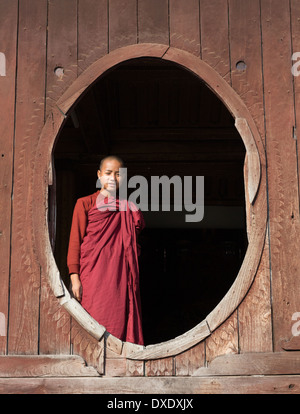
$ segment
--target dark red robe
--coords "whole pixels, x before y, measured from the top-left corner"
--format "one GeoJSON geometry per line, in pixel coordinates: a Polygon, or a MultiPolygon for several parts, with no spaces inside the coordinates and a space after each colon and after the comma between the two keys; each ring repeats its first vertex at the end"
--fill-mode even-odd
{"type": "Polygon", "coordinates": [[[104,197],[98,190],[95,194],[78,199],[74,209],[67,260],[70,273],[79,273],[82,286],[82,298],[81,305],[98,322],[105,327],[107,331],[121,340],[139,344],[143,344],[139,282],[139,270],[138,257],[140,247],[137,242],[137,235],[146,226],[142,213],[135,204],[117,196],[104,197]],[[122,211],[125,205],[127,205],[127,211],[122,211]]]}

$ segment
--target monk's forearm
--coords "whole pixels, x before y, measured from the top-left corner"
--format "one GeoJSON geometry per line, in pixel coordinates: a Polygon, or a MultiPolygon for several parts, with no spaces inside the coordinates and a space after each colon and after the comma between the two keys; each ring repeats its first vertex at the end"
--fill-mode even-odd
{"type": "Polygon", "coordinates": [[[82,288],[80,279],[79,274],[76,273],[72,273],[70,276],[71,281],[72,285],[72,291],[75,298],[76,299],[79,301],[81,301],[82,293],[82,288]]]}

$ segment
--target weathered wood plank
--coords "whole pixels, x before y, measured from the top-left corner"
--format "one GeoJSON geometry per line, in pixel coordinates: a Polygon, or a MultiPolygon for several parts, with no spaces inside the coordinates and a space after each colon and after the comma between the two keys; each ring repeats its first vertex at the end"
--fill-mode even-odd
{"type": "Polygon", "coordinates": [[[151,0],[150,2],[147,0],[138,0],[138,42],[141,43],[148,43],[148,42],[160,44],[169,45],[169,19],[168,0],[151,0]]]}
{"type": "Polygon", "coordinates": [[[46,112],[47,116],[58,99],[66,89],[77,77],[77,0],[49,0],[48,9],[48,26],[47,49],[47,75],[46,112]],[[60,70],[56,71],[57,67],[60,70]]]}
{"type": "Polygon", "coordinates": [[[199,15],[199,0],[186,0],[183,2],[180,0],[170,0],[169,9],[170,7],[170,45],[187,51],[197,56],[200,56],[200,38],[199,15]]]}
{"type": "Polygon", "coordinates": [[[0,377],[8,378],[29,377],[27,378],[42,377],[71,377],[78,376],[82,377],[91,376],[99,376],[98,372],[93,367],[87,366],[82,358],[78,356],[68,356],[49,355],[45,356],[0,356],[0,377]]]}
{"type": "MultiPolygon", "coordinates": [[[[297,61],[293,60],[292,63],[293,65],[297,64],[297,67],[292,67],[294,76],[293,75],[294,95],[295,119],[295,126],[294,137],[297,141],[296,145],[297,149],[298,175],[298,189],[300,186],[300,175],[299,171],[300,155],[299,134],[300,104],[300,82],[299,59],[299,54],[297,57],[297,61]]],[[[300,3],[295,0],[291,0],[290,13],[291,22],[292,48],[292,53],[300,53],[300,3]]],[[[300,350],[300,336],[292,336],[289,341],[284,341],[281,345],[283,349],[292,350],[300,350]]],[[[300,302],[295,306],[298,306],[295,312],[300,312],[300,302]]],[[[291,332],[292,330],[292,325],[296,322],[291,320],[291,332]]],[[[299,293],[299,281],[298,283],[298,291],[299,293]]],[[[298,293],[298,297],[300,296],[298,293]]],[[[299,326],[298,331],[299,333],[299,326]]]]}
{"type": "Polygon", "coordinates": [[[269,236],[267,230],[264,248],[258,270],[253,283],[248,294],[238,309],[239,327],[239,344],[240,352],[263,352],[272,351],[272,327],[271,314],[270,291],[270,273],[269,250],[269,236]]]}
{"type": "Polygon", "coordinates": [[[169,358],[165,358],[147,361],[145,363],[145,376],[149,377],[153,376],[157,377],[162,376],[173,376],[174,374],[174,359],[175,358],[171,357],[169,358]]]}
{"type": "Polygon", "coordinates": [[[300,374],[300,352],[264,352],[260,353],[248,353],[233,355],[223,355],[216,358],[206,367],[199,368],[193,375],[198,376],[241,375],[275,375],[300,374]]]}
{"type": "MultiPolygon", "coordinates": [[[[229,0],[230,49],[232,86],[245,102],[261,136],[261,142],[265,142],[262,72],[261,49],[260,4],[258,0],[250,2],[242,2],[235,0],[229,0]],[[246,64],[245,68],[238,66],[238,62],[246,64]]],[[[272,351],[271,310],[270,289],[269,248],[268,235],[266,239],[264,250],[254,282],[248,294],[239,308],[238,316],[239,320],[239,340],[240,352],[260,351],[272,351]]],[[[247,171],[251,170],[256,176],[245,177],[245,191],[249,190],[245,201],[252,203],[258,189],[262,172],[259,159],[252,159],[252,150],[247,147],[247,171]]],[[[247,234],[251,234],[251,221],[248,220],[247,234]]],[[[251,216],[252,206],[247,206],[248,212],[251,216]]]]}
{"type": "Polygon", "coordinates": [[[299,394],[300,390],[300,375],[272,375],[270,376],[236,376],[228,377],[224,376],[204,377],[171,377],[125,378],[52,378],[0,378],[0,393],[11,394],[58,394],[77,394],[81,393],[88,394],[193,394],[299,394]]]}
{"type": "Polygon", "coordinates": [[[40,309],[41,317],[40,327],[39,350],[40,354],[70,354],[70,315],[61,305],[59,301],[55,296],[47,280],[44,277],[42,281],[41,298],[41,305],[40,309]]]}
{"type": "Polygon", "coordinates": [[[18,61],[15,145],[12,237],[10,301],[10,314],[8,344],[8,352],[12,354],[24,353],[29,354],[38,353],[39,315],[40,275],[40,269],[35,257],[33,249],[32,219],[33,213],[33,165],[38,139],[44,123],[45,67],[46,52],[45,48],[47,23],[47,0],[26,0],[20,2],[19,17],[18,61]]]}
{"type": "MultiPolygon", "coordinates": [[[[73,0],[66,0],[60,1],[54,0],[50,0],[48,6],[48,27],[47,50],[47,73],[46,96],[46,115],[49,114],[58,99],[65,90],[77,77],[77,1],[73,0]],[[58,67],[63,68],[63,73],[59,77],[55,70],[58,67]]],[[[41,301],[40,324],[40,352],[45,354],[52,353],[57,353],[68,354],[70,351],[70,319],[67,312],[59,306],[59,303],[51,290],[48,282],[49,276],[49,268],[45,266],[45,263],[41,263],[42,274],[41,279],[41,301]]],[[[51,259],[52,252],[49,245],[48,257],[50,256],[48,260],[51,264],[51,259]]],[[[55,262],[49,266],[55,269],[55,262]]],[[[47,153],[43,155],[47,158],[47,153]]]]}
{"type": "Polygon", "coordinates": [[[96,60],[100,58],[108,52],[108,4],[107,0],[79,0],[78,5],[78,75],[96,60]]]}
{"type": "Polygon", "coordinates": [[[261,28],[260,25],[260,2],[257,0],[243,2],[236,0],[229,0],[229,20],[230,34],[229,38],[230,46],[230,59],[232,86],[238,93],[244,101],[255,122],[264,143],[265,137],[263,97],[262,62],[261,28]],[[245,68],[243,68],[242,64],[245,64],[245,68]]]}
{"type": "Polygon", "coordinates": [[[235,311],[216,331],[212,333],[210,337],[205,340],[205,351],[206,349],[205,357],[206,363],[211,361],[218,356],[224,354],[234,354],[238,353],[239,346],[238,341],[238,324],[237,311],[235,311]]]}
{"type": "Polygon", "coordinates": [[[177,355],[174,359],[175,367],[174,366],[176,376],[189,376],[193,375],[195,371],[205,364],[205,340],[199,344],[186,351],[181,354],[177,355]]]}
{"type": "MultiPolygon", "coordinates": [[[[298,164],[299,166],[300,154],[300,148],[298,140],[299,136],[300,102],[300,77],[299,62],[300,42],[300,3],[296,0],[291,0],[291,10],[290,8],[291,16],[291,30],[292,40],[291,38],[292,45],[292,49],[293,59],[291,62],[292,66],[293,79],[294,91],[295,113],[295,128],[294,135],[297,140],[297,154],[298,164]]],[[[300,186],[300,175],[298,169],[298,186],[300,186]]]]}
{"type": "Polygon", "coordinates": [[[287,351],[300,351],[300,336],[292,336],[292,338],[291,339],[287,341],[283,340],[281,343],[282,350],[283,349],[287,351]]]}
{"type": "Polygon", "coordinates": [[[200,5],[200,16],[201,38],[201,55],[202,59],[219,73],[229,84],[231,81],[229,50],[228,33],[228,9],[227,0],[201,0],[200,5]]]}
{"type": "Polygon", "coordinates": [[[290,23],[290,10],[288,1],[266,0],[261,3],[262,21],[263,58],[265,97],[266,146],[268,162],[268,184],[269,204],[271,265],[272,277],[271,286],[272,302],[274,350],[277,351],[281,350],[280,341],[289,339],[291,335],[292,315],[300,309],[299,281],[300,265],[300,243],[299,200],[297,176],[296,142],[293,136],[293,128],[295,124],[294,114],[293,89],[291,67],[291,42],[290,23]]]}
{"type": "Polygon", "coordinates": [[[0,126],[1,145],[0,180],[0,205],[1,209],[0,224],[0,249],[1,253],[0,272],[0,313],[1,323],[0,346],[0,354],[5,354],[7,349],[7,336],[8,306],[9,284],[10,260],[11,213],[11,204],[13,165],[14,114],[15,112],[15,85],[17,48],[18,2],[15,0],[8,3],[4,0],[0,0],[0,33],[1,43],[0,52],[2,57],[1,62],[0,91],[0,104],[2,111],[0,126]]]}
{"type": "Polygon", "coordinates": [[[105,370],[104,372],[106,377],[118,377],[123,376],[127,377],[136,376],[144,376],[144,361],[136,361],[127,359],[124,357],[120,358],[113,358],[108,355],[112,353],[106,353],[105,364],[105,370]]]}
{"type": "Polygon", "coordinates": [[[86,362],[90,366],[94,367],[100,374],[104,374],[104,337],[99,341],[92,336],[84,329],[72,318],[71,335],[72,350],[73,354],[80,355],[86,362]]]}
{"type": "Polygon", "coordinates": [[[108,43],[110,52],[115,49],[129,45],[137,43],[137,7],[136,0],[113,0],[109,2],[109,38],[108,43]]]}

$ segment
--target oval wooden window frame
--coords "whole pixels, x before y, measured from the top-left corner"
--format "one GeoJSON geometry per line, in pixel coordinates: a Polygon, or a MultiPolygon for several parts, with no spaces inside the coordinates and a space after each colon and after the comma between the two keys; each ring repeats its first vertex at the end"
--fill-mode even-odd
{"type": "Polygon", "coordinates": [[[199,58],[185,51],[159,44],[138,44],[124,47],[114,51],[101,58],[84,71],[61,96],[54,106],[44,126],[38,144],[34,168],[33,197],[32,201],[35,249],[43,273],[48,279],[54,294],[59,300],[61,305],[94,337],[99,341],[103,336],[107,337],[106,345],[112,349],[121,349],[126,344],[129,352],[126,353],[127,358],[140,360],[161,358],[176,355],[198,343],[207,337],[231,315],[245,297],[254,279],[259,264],[263,249],[267,225],[267,217],[264,144],[254,121],[244,102],[226,81],[211,67],[199,58]],[[51,182],[51,162],[53,147],[57,136],[62,126],[65,116],[81,95],[102,75],[108,70],[127,60],[142,57],[154,57],[176,63],[198,76],[219,98],[225,105],[235,119],[235,125],[244,143],[246,150],[244,173],[247,222],[248,246],[243,262],[236,278],[230,289],[216,307],[211,311],[203,321],[187,332],[173,339],[161,343],[146,346],[124,343],[107,332],[105,327],[96,322],[69,293],[62,281],[52,252],[49,235],[47,219],[48,199],[48,186],[51,182]]]}

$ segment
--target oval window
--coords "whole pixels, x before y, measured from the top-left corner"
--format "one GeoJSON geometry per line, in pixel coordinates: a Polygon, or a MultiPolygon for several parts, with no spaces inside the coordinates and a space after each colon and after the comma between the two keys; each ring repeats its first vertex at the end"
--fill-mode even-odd
{"type": "MultiPolygon", "coordinates": [[[[204,218],[197,222],[186,222],[187,211],[174,211],[174,196],[171,200],[170,211],[162,211],[162,196],[159,201],[159,211],[151,211],[150,198],[147,211],[143,211],[146,225],[139,238],[141,253],[139,260],[144,339],[146,344],[158,343],[176,337],[197,325],[219,302],[229,289],[237,275],[247,248],[243,170],[245,147],[235,126],[233,118],[225,106],[199,78],[174,63],[151,58],[141,58],[125,62],[98,80],[72,109],[57,140],[54,153],[54,160],[56,176],[56,206],[50,201],[50,211],[55,207],[57,212],[55,250],[55,258],[64,281],[68,285],[69,279],[66,261],[66,249],[68,244],[73,207],[77,198],[96,192],[96,173],[100,159],[108,154],[116,154],[125,160],[129,181],[132,176],[141,175],[146,178],[150,189],[151,177],[180,177],[183,184],[185,176],[204,176],[204,218]]],[[[128,189],[128,195],[135,189],[128,189]]]]}
{"type": "Polygon", "coordinates": [[[133,348],[132,358],[147,359],[175,355],[206,337],[224,321],[243,299],[253,280],[262,251],[266,226],[265,186],[258,196],[258,189],[262,180],[261,161],[263,150],[258,132],[245,105],[226,82],[206,64],[188,53],[158,45],[136,45],[123,48],[123,53],[114,52],[101,59],[84,72],[58,101],[44,128],[39,144],[38,154],[47,153],[49,159],[37,156],[35,167],[40,173],[34,177],[35,194],[42,200],[47,194],[44,177],[47,172],[50,177],[48,192],[49,211],[47,227],[43,226],[44,216],[35,206],[34,226],[40,242],[36,246],[41,263],[48,275],[54,294],[61,299],[61,304],[97,339],[105,333],[105,328],[87,316],[83,309],[68,293],[69,281],[66,259],[72,213],[76,199],[96,191],[96,174],[101,158],[109,154],[119,155],[126,163],[128,178],[140,174],[150,181],[151,176],[180,176],[204,176],[204,218],[199,222],[185,222],[186,211],[142,211],[147,225],[140,235],[141,254],[139,258],[144,337],[146,348],[133,348]],[[50,251],[50,241],[54,255],[50,251]]]}

